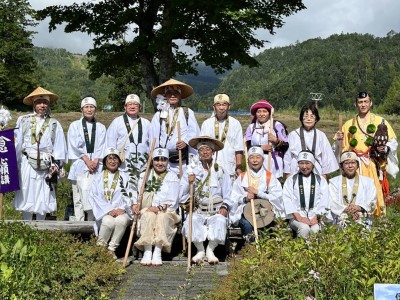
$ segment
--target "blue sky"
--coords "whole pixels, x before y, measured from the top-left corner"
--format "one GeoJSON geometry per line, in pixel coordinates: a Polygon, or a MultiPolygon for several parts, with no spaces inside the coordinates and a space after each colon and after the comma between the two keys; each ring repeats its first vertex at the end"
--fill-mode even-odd
{"type": "MultiPolygon", "coordinates": [[[[258,36],[269,41],[263,49],[252,49],[251,53],[256,54],[270,47],[285,46],[317,37],[326,38],[332,34],[351,33],[355,32],[364,34],[367,33],[381,37],[385,36],[391,29],[396,32],[400,32],[400,17],[397,15],[400,10],[400,1],[398,0],[321,0],[306,0],[302,2],[308,7],[306,9],[285,19],[286,24],[281,28],[276,30],[276,34],[271,36],[268,32],[257,31],[258,36]]],[[[51,33],[48,32],[48,21],[44,20],[34,30],[38,32],[34,37],[33,41],[35,46],[56,48],[64,48],[71,52],[85,54],[92,46],[91,38],[87,34],[79,33],[64,34],[62,27],[51,33]]],[[[61,0],[28,0],[33,9],[41,9],[49,5],[71,5],[75,1],[61,0]]]]}

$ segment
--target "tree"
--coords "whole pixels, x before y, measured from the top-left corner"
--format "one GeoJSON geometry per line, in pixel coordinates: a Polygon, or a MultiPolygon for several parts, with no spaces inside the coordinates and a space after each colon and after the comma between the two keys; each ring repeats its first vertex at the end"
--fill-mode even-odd
{"type": "Polygon", "coordinates": [[[22,105],[22,100],[35,86],[35,70],[37,66],[33,58],[32,53],[33,46],[31,39],[32,31],[27,30],[27,26],[33,26],[36,24],[30,17],[34,11],[30,7],[28,1],[24,0],[4,0],[0,2],[0,61],[0,101],[10,108],[27,108],[22,105]]]}
{"type": "Polygon", "coordinates": [[[91,77],[96,78],[103,74],[112,76],[122,68],[133,69],[137,77],[142,79],[138,88],[143,88],[148,96],[153,87],[178,74],[196,74],[195,65],[200,61],[211,67],[218,73],[230,68],[236,61],[242,65],[255,66],[259,65],[250,52],[251,47],[261,48],[266,41],[257,37],[255,31],[260,28],[268,30],[273,35],[274,29],[283,26],[283,18],[305,8],[301,0],[260,0],[256,1],[208,0],[119,0],[106,0],[65,6],[50,6],[38,12],[38,19],[43,20],[47,17],[51,18],[49,30],[54,30],[58,25],[66,23],[65,32],[79,31],[94,35],[94,47],[87,54],[94,59],[90,61],[91,77]]]}
{"type": "Polygon", "coordinates": [[[400,75],[393,79],[391,86],[388,91],[386,96],[386,100],[383,105],[383,111],[387,114],[398,114],[400,110],[400,75]]]}

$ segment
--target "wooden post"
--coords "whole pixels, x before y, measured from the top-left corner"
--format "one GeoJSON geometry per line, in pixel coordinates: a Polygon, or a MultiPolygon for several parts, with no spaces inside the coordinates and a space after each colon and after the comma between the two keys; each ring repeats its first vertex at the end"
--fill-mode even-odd
{"type": "MultiPolygon", "coordinates": [[[[338,141],[339,143],[339,148],[338,161],[340,161],[340,156],[343,150],[343,139],[338,141]]],[[[343,121],[342,114],[339,114],[339,131],[342,132],[342,125],[343,121]]]]}
{"type": "MultiPolygon", "coordinates": [[[[181,179],[183,175],[182,160],[182,150],[180,149],[178,150],[179,164],[179,179],[181,179]]],[[[181,132],[180,121],[177,121],[178,137],[178,142],[181,142],[181,132]]],[[[182,233],[182,249],[183,253],[186,253],[186,243],[184,235],[182,233]]]]}
{"type": "MultiPolygon", "coordinates": [[[[254,203],[254,199],[250,199],[251,209],[252,214],[253,226],[255,237],[256,244],[258,245],[258,230],[256,221],[255,208],[254,203]]],[[[244,150],[246,166],[246,170],[248,179],[248,186],[249,188],[251,183],[250,176],[250,172],[248,164],[248,154],[246,144],[246,138],[244,138],[244,150]]]]}
{"type": "MultiPolygon", "coordinates": [[[[155,138],[154,138],[151,146],[150,153],[148,159],[144,176],[140,192],[138,196],[138,203],[139,213],[141,208],[142,204],[143,195],[145,188],[147,178],[151,163],[152,159],[153,152],[155,147],[155,138]]],[[[136,218],[132,224],[132,225],[127,246],[122,266],[125,267],[127,262],[127,260],[131,246],[137,221],[138,221],[139,216],[136,216],[136,218]]]]}

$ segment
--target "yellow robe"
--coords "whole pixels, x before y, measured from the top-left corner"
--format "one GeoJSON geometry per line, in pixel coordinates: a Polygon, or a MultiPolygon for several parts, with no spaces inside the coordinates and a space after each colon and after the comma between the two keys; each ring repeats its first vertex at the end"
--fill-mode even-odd
{"type": "MultiPolygon", "coordinates": [[[[368,113],[365,124],[363,124],[361,119],[357,115],[358,125],[354,118],[349,120],[343,125],[342,130],[344,134],[343,147],[343,151],[355,151],[359,156],[361,160],[361,164],[359,172],[362,175],[372,178],[376,187],[377,193],[377,201],[376,208],[373,214],[377,216],[384,215],[386,212],[386,207],[383,194],[382,189],[377,170],[377,166],[375,165],[374,161],[369,158],[369,147],[365,143],[367,137],[359,128],[358,123],[362,127],[363,131],[367,133],[367,126],[370,124],[374,124],[377,128],[382,122],[383,118],[372,113],[368,113]],[[355,138],[358,142],[355,148],[351,147],[349,143],[352,138],[355,138]],[[358,128],[354,135],[349,132],[349,128],[353,125],[358,128]]],[[[386,126],[387,124],[389,140],[397,138],[391,126],[387,120],[385,120],[386,126]]],[[[372,132],[371,136],[374,136],[372,132]]]]}

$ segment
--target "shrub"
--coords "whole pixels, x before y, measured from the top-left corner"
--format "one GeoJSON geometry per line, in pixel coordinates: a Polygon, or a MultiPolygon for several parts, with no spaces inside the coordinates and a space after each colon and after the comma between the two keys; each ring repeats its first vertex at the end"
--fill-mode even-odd
{"type": "Polygon", "coordinates": [[[107,252],[104,248],[95,246],[94,240],[83,243],[71,236],[60,232],[40,231],[33,230],[21,223],[6,223],[0,222],[0,299],[108,299],[111,292],[119,281],[119,277],[123,271],[107,252]]]}
{"type": "Polygon", "coordinates": [[[339,230],[335,227],[328,227],[307,241],[301,238],[293,239],[288,231],[284,222],[278,225],[272,237],[260,239],[258,251],[253,245],[246,246],[243,253],[243,259],[233,266],[229,274],[215,291],[224,290],[224,294],[216,292],[209,296],[215,299],[305,299],[308,295],[320,299],[373,299],[373,283],[398,283],[400,279],[399,248],[400,239],[399,214],[389,210],[388,217],[375,220],[372,230],[368,230],[357,224],[351,224],[344,230],[339,230]]]}

